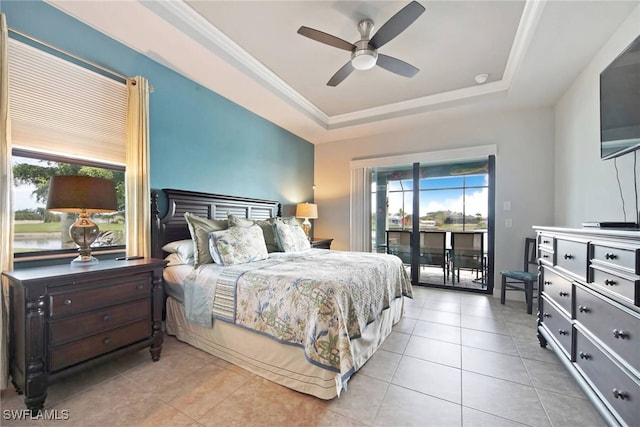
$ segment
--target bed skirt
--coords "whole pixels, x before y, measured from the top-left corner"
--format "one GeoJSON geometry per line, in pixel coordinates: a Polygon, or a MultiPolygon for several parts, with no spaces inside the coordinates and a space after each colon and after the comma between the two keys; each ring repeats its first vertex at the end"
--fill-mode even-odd
{"type": "MultiPolygon", "coordinates": [[[[280,343],[270,338],[240,327],[221,321],[213,321],[213,328],[207,328],[186,320],[182,304],[169,296],[166,307],[166,329],[168,334],[175,336],[180,340],[264,378],[294,390],[324,399],[331,399],[338,396],[343,387],[337,373],[314,365],[308,362],[301,347],[280,343]]],[[[383,312],[379,319],[368,325],[360,338],[352,340],[355,367],[359,369],[373,354],[391,332],[393,325],[401,319],[403,308],[403,297],[392,301],[391,307],[383,312]]]]}

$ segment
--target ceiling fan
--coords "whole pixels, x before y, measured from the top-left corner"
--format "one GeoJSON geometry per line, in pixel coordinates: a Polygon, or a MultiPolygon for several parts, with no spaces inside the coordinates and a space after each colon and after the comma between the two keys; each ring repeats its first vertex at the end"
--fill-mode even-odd
{"type": "Polygon", "coordinates": [[[410,25],[424,12],[425,8],[416,1],[412,1],[381,26],[374,36],[369,37],[375,23],[369,19],[363,19],[357,25],[362,38],[354,44],[329,34],[302,25],[297,32],[302,35],[322,43],[351,52],[351,59],[332,76],[326,85],[335,87],[345,79],[355,70],[368,70],[377,65],[391,72],[407,77],[413,77],[419,69],[403,61],[377,52],[379,48],[393,39],[401,33],[410,25]]]}

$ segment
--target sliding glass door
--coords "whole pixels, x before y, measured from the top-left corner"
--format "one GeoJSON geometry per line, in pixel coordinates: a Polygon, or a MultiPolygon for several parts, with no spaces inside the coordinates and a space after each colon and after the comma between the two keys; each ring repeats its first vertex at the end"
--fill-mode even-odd
{"type": "Polygon", "coordinates": [[[493,249],[493,168],[494,160],[492,156],[484,160],[439,164],[418,163],[391,167],[371,168],[372,196],[372,248],[399,256],[403,261],[414,284],[422,284],[439,287],[452,287],[491,292],[493,287],[493,249]]]}

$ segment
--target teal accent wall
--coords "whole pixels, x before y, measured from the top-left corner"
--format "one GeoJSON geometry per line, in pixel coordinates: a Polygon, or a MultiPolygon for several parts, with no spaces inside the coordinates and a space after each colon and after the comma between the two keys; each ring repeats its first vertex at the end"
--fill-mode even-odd
{"type": "Polygon", "coordinates": [[[150,96],[150,181],[152,189],[171,188],[277,200],[283,203],[284,212],[290,214],[297,201],[313,201],[314,149],[312,144],[269,122],[238,105],[101,33],[42,1],[1,0],[0,11],[6,14],[8,26],[126,76],[140,75],[146,77],[155,90],[150,96]]]}

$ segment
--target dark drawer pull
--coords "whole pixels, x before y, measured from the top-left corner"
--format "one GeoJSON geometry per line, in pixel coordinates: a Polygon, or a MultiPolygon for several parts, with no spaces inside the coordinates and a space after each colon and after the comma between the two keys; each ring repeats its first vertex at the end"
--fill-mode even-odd
{"type": "Polygon", "coordinates": [[[569,293],[565,291],[560,291],[559,294],[561,297],[568,297],[569,295],[569,293]]]}
{"type": "Polygon", "coordinates": [[[545,254],[543,254],[542,257],[545,258],[549,258],[549,255],[545,254]]]}
{"type": "Polygon", "coordinates": [[[559,329],[558,331],[560,335],[569,335],[569,332],[567,330],[559,329]]]}
{"type": "Polygon", "coordinates": [[[64,305],[70,305],[72,304],[72,300],[70,299],[65,299],[63,302],[64,305]]]}
{"type": "Polygon", "coordinates": [[[548,240],[543,240],[543,244],[548,244],[552,242],[548,240]]]}
{"type": "Polygon", "coordinates": [[[629,338],[629,334],[626,332],[621,330],[615,329],[614,328],[613,333],[614,337],[617,339],[625,339],[629,338]]]}
{"type": "Polygon", "coordinates": [[[543,317],[547,318],[551,318],[552,317],[551,314],[547,313],[545,313],[544,312],[543,317]]]}
{"type": "Polygon", "coordinates": [[[107,345],[111,344],[111,338],[107,337],[103,340],[103,344],[107,345]]]}
{"type": "Polygon", "coordinates": [[[605,254],[605,259],[610,260],[614,260],[618,258],[616,254],[612,253],[609,253],[605,254]]]}
{"type": "Polygon", "coordinates": [[[624,400],[629,398],[629,394],[627,392],[619,390],[614,388],[612,392],[615,398],[618,399],[624,400]]]}
{"type": "Polygon", "coordinates": [[[574,256],[570,254],[564,254],[564,258],[565,260],[569,260],[574,258],[574,256]]]}
{"type": "Polygon", "coordinates": [[[108,314],[106,314],[103,316],[103,320],[105,321],[109,321],[111,318],[112,317],[108,314]]]}
{"type": "Polygon", "coordinates": [[[580,305],[578,308],[579,312],[584,313],[588,313],[590,312],[590,308],[589,307],[580,305]]]}
{"type": "Polygon", "coordinates": [[[548,286],[552,284],[552,282],[550,281],[544,281],[544,285],[548,286]]]}
{"type": "Polygon", "coordinates": [[[591,357],[592,356],[587,353],[585,353],[581,351],[580,353],[579,351],[579,356],[581,359],[585,359],[587,360],[591,358],[591,357]]]}
{"type": "Polygon", "coordinates": [[[616,285],[616,281],[608,279],[607,278],[604,282],[605,285],[607,285],[611,286],[616,285]]]}

